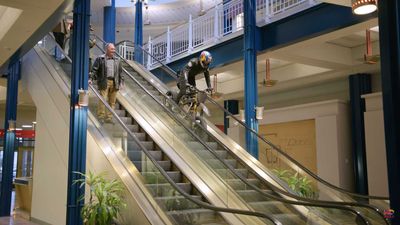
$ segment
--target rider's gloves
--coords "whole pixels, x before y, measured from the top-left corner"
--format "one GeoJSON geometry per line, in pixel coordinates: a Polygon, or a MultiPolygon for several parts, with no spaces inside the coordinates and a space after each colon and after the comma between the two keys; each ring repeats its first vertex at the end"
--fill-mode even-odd
{"type": "Polygon", "coordinates": [[[207,87],[206,92],[211,93],[213,92],[213,88],[208,88],[207,87]]]}

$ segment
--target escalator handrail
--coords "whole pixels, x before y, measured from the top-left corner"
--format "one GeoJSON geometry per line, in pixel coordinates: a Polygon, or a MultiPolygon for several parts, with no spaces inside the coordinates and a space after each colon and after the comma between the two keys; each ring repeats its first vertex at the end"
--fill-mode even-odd
{"type": "MultiPolygon", "coordinates": [[[[388,197],[379,196],[365,195],[354,193],[344,189],[336,186],[328,182],[321,178],[305,167],[293,158],[279,148],[275,145],[261,136],[256,131],[251,128],[246,124],[240,120],[234,115],[227,110],[213,99],[207,95],[207,99],[214,105],[215,105],[226,113],[227,115],[235,120],[258,137],[288,159],[292,163],[293,163],[297,166],[303,170],[312,177],[318,181],[338,191],[343,192],[349,195],[360,198],[374,199],[385,200],[389,200],[388,197]]],[[[148,54],[159,63],[164,67],[168,69],[167,73],[176,80],[177,78],[176,72],[169,67],[160,60],[152,55],[146,50],[140,46],[137,46],[143,51],[148,54]]],[[[194,88],[199,91],[197,87],[194,88]]]]}
{"type": "MultiPolygon", "coordinates": [[[[162,107],[168,112],[168,114],[172,115],[172,118],[182,125],[188,132],[202,143],[205,148],[215,156],[216,156],[218,160],[222,162],[226,167],[228,167],[231,172],[238,176],[240,180],[251,187],[259,193],[269,198],[272,198],[279,201],[289,204],[307,206],[316,207],[320,207],[333,208],[342,210],[349,211],[359,217],[368,225],[368,220],[364,218],[362,214],[356,210],[342,205],[346,204],[340,204],[336,202],[329,202],[327,203],[315,200],[311,201],[307,198],[305,202],[288,200],[286,199],[277,197],[264,192],[256,186],[250,183],[240,174],[234,170],[231,165],[227,164],[224,160],[219,157],[217,153],[213,150],[200,138],[191,130],[180,120],[174,117],[172,112],[141,84],[123,67],[124,72],[140,87],[162,107]]],[[[116,53],[121,59],[129,65],[126,59],[124,59],[117,53],[116,53]]],[[[359,204],[356,206],[363,207],[367,207],[371,208],[370,206],[366,206],[359,204]]],[[[102,48],[96,44],[99,49],[104,52],[102,48]]],[[[294,199],[299,196],[293,195],[294,199]]],[[[160,92],[165,97],[167,98],[164,93],[160,92]]]]}
{"type": "MultiPolygon", "coordinates": [[[[201,206],[201,207],[215,211],[235,214],[239,214],[264,218],[270,221],[276,225],[283,225],[280,221],[272,217],[267,214],[261,212],[244,210],[229,208],[217,207],[199,200],[193,197],[176,184],[173,180],[162,167],[162,166],[158,164],[155,158],[146,148],[140,141],[136,136],[127,126],[118,115],[96,89],[92,84],[88,84],[89,87],[93,92],[99,100],[100,100],[116,119],[119,124],[124,130],[124,131],[128,133],[133,140],[146,155],[155,166],[159,170],[161,174],[180,194],[194,203],[201,206]]],[[[57,46],[62,52],[66,57],[68,61],[72,64],[72,60],[69,58],[58,44],[56,44],[57,46]]],[[[70,85],[63,79],[62,79],[67,87],[70,85]]],[[[51,35],[48,36],[52,37],[51,35]]]]}

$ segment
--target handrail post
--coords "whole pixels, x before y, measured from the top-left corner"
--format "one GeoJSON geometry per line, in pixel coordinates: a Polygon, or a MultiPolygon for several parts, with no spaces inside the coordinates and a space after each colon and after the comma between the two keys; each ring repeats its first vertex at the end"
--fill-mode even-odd
{"type": "Polygon", "coordinates": [[[152,41],[151,36],[149,36],[148,45],[148,51],[150,54],[148,54],[147,57],[147,68],[149,71],[152,65],[152,60],[151,55],[150,56],[152,50],[152,41]]]}
{"type": "Polygon", "coordinates": [[[272,5],[274,3],[272,2],[271,1],[272,0],[265,0],[265,18],[264,18],[266,23],[269,23],[271,19],[271,13],[272,15],[271,11],[270,2],[271,2],[272,5]]]}
{"type": "Polygon", "coordinates": [[[168,64],[171,60],[171,35],[170,26],[168,26],[167,29],[167,36],[166,51],[166,61],[168,64]]]}
{"type": "Polygon", "coordinates": [[[218,42],[220,36],[219,31],[219,9],[218,5],[215,6],[214,21],[214,41],[215,43],[218,42]]]}
{"type": "Polygon", "coordinates": [[[123,58],[127,59],[126,58],[126,53],[127,49],[126,40],[123,45],[123,56],[122,54],[123,58]]]}
{"type": "Polygon", "coordinates": [[[188,42],[188,51],[190,54],[193,50],[193,21],[192,16],[190,13],[189,20],[189,27],[188,42]]]}

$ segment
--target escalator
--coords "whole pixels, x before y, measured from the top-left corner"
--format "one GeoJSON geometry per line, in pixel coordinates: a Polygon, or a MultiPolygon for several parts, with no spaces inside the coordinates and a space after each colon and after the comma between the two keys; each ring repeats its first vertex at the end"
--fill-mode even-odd
{"type": "MultiPolygon", "coordinates": [[[[242,205],[230,191],[229,187],[222,184],[210,187],[210,183],[214,184],[219,183],[217,179],[192,158],[191,165],[184,161],[175,150],[182,146],[182,151],[186,150],[180,141],[169,139],[175,137],[164,134],[162,126],[158,126],[150,114],[146,115],[145,107],[140,107],[140,102],[148,101],[146,93],[138,89],[129,94],[136,94],[135,102],[129,102],[122,94],[118,96],[119,102],[114,110],[102,99],[94,87],[91,87],[88,115],[88,132],[101,150],[95,152],[106,157],[114,172],[124,183],[130,199],[136,202],[149,223],[156,224],[274,224],[282,224],[277,220],[263,212],[251,211],[242,205]],[[103,104],[113,114],[113,123],[100,123],[94,114],[97,104],[103,104]],[[134,103],[138,104],[136,108],[131,106],[134,103]]],[[[29,81],[41,80],[44,84],[52,80],[59,86],[43,84],[45,88],[61,92],[63,98],[54,100],[54,104],[67,105],[71,68],[71,61],[67,58],[61,62],[56,61],[51,55],[57,46],[52,38],[47,36],[41,43],[30,52],[27,56],[37,68],[41,67],[42,71],[30,74],[23,74],[23,76],[32,76],[29,81]]],[[[181,137],[185,137],[184,129],[176,127],[176,133],[183,132],[181,137]]],[[[128,207],[126,214],[131,214],[128,207]]],[[[50,99],[57,96],[49,96],[50,99]]],[[[132,224],[131,220],[126,224],[132,224]]]]}
{"type": "MultiPolygon", "coordinates": [[[[222,143],[209,132],[203,130],[203,127],[193,122],[190,116],[179,110],[169,98],[164,95],[167,89],[159,80],[141,66],[135,63],[125,61],[124,70],[128,78],[125,79],[128,91],[124,97],[129,100],[132,105],[135,105],[135,101],[141,93],[147,93],[145,107],[151,109],[148,113],[157,112],[152,116],[162,118],[163,123],[170,131],[180,137],[189,150],[208,166],[215,174],[239,196],[246,205],[254,210],[271,214],[278,220],[285,224],[303,224],[307,223],[320,224],[364,224],[367,220],[358,211],[346,205],[340,204],[334,204],[330,202],[318,202],[294,201],[288,199],[298,197],[293,195],[282,197],[283,194],[278,191],[274,186],[285,185],[275,179],[269,182],[263,177],[261,177],[244,162],[242,162],[222,143]]],[[[371,213],[371,218],[377,217],[378,222],[373,224],[382,224],[378,214],[371,213]]],[[[363,209],[372,210],[366,205],[354,204],[363,209]]],[[[122,102],[125,106],[129,102],[122,102]]],[[[119,97],[120,100],[124,98],[119,97]]]]}
{"type": "MultiPolygon", "coordinates": [[[[250,130],[259,143],[260,154],[265,154],[266,149],[270,150],[277,163],[270,165],[263,165],[258,161],[253,158],[238,144],[232,140],[218,129],[212,123],[208,122],[205,130],[202,126],[197,126],[197,131],[199,136],[203,136],[214,141],[213,144],[217,146],[219,157],[222,163],[234,170],[240,170],[245,171],[243,178],[259,187],[266,193],[272,191],[276,194],[282,195],[304,201],[327,203],[337,203],[341,205],[348,205],[364,214],[370,220],[372,224],[387,224],[390,222],[384,218],[383,211],[389,208],[388,197],[366,196],[352,193],[331,184],[320,178],[284,152],[272,143],[260,136],[253,130],[249,128],[241,121],[213,100],[212,98],[208,97],[210,104],[215,105],[222,113],[217,112],[216,114],[221,114],[225,113],[244,129],[250,130]],[[275,172],[285,170],[302,176],[313,184],[314,191],[312,195],[307,195],[291,188],[285,180],[280,179],[279,174],[275,172]],[[268,188],[260,186],[260,183],[267,184],[268,188]]],[[[250,204],[259,209],[263,208],[265,204],[261,202],[256,190],[239,190],[240,194],[245,198],[249,198],[250,204]]],[[[144,59],[158,61],[165,74],[176,78],[176,73],[154,57],[155,56],[149,55],[147,51],[142,49],[143,54],[145,55],[144,59]]],[[[163,86],[164,90],[160,89],[162,92],[166,89],[165,85],[158,84],[158,86],[163,86]]],[[[146,60],[142,63],[146,66],[146,60]]],[[[134,66],[134,62],[128,62],[134,66]]],[[[201,155],[200,158],[205,158],[201,155]]]]}

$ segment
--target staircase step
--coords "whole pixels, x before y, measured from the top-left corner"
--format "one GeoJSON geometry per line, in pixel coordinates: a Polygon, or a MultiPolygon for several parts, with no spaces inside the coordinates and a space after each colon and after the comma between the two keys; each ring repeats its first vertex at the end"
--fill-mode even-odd
{"type": "Polygon", "coordinates": [[[120,118],[123,122],[124,124],[129,125],[127,124],[132,124],[132,118],[130,117],[120,117],[120,118]]]}

